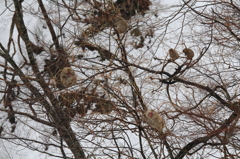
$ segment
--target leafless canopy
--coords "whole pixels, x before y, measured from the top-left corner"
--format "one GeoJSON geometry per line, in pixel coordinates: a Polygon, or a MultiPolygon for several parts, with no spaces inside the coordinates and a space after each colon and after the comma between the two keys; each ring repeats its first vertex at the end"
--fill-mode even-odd
{"type": "Polygon", "coordinates": [[[2,143],[0,148],[7,150],[2,154],[8,158],[13,158],[14,153],[7,148],[10,143],[19,146],[14,150],[20,153],[23,148],[36,151],[43,155],[66,159],[106,158],[150,159],[215,158],[235,159],[240,158],[240,129],[238,121],[240,112],[240,89],[239,85],[240,77],[239,73],[240,67],[240,2],[236,0],[182,0],[180,4],[164,0],[114,0],[58,0],[36,0],[16,0],[8,1],[0,1],[2,9],[0,13],[1,28],[0,43],[0,136],[2,143]],[[143,121],[144,113],[152,108],[166,122],[163,132],[156,131],[152,126],[143,121]],[[62,71],[66,68],[70,68],[75,76],[67,85],[63,80],[62,71]],[[116,24],[117,17],[123,18],[128,25],[120,33],[116,24]],[[172,47],[177,51],[178,57],[173,60],[169,60],[169,51],[172,47]],[[186,58],[184,48],[190,48],[194,53],[194,58],[186,58]]]}

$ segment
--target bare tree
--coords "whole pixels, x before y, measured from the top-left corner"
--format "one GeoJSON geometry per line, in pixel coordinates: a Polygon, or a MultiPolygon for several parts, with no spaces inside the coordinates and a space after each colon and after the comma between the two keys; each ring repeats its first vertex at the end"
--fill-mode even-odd
{"type": "Polygon", "coordinates": [[[239,74],[239,42],[238,28],[239,2],[216,0],[207,2],[195,1],[183,1],[178,5],[160,5],[158,1],[136,0],[99,1],[95,0],[75,1],[66,0],[58,1],[32,1],[14,0],[11,2],[5,1],[6,10],[1,14],[7,13],[12,16],[12,22],[9,31],[8,41],[1,41],[0,45],[1,103],[0,112],[2,116],[1,120],[0,135],[1,139],[53,157],[82,159],[87,158],[127,158],[131,159],[166,158],[176,159],[187,158],[239,158],[239,127],[238,120],[240,111],[239,99],[239,74]],[[150,109],[156,111],[165,121],[166,125],[162,132],[157,131],[143,121],[144,112],[150,109]],[[171,47],[180,54],[175,60],[171,60],[168,51],[171,47]],[[189,48],[194,52],[194,56],[190,59],[184,54],[184,48],[189,48]],[[64,84],[62,71],[67,69],[72,71],[65,71],[64,78],[71,77],[70,84],[64,84]],[[125,23],[120,25],[119,19],[125,23]]]}

